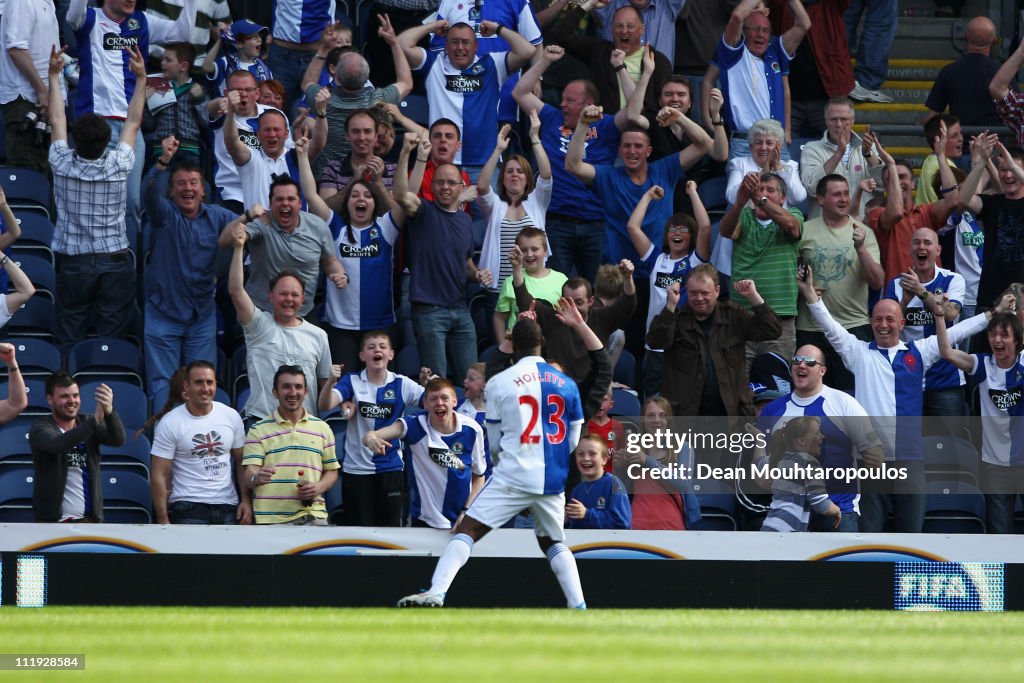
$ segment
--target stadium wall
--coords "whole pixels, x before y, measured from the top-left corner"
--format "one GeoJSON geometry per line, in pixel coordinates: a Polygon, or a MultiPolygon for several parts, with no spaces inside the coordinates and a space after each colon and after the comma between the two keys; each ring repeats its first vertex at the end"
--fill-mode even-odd
{"type": "MultiPolygon", "coordinates": [[[[970,609],[988,611],[1024,609],[1024,548],[1004,537],[984,536],[726,533],[720,532],[570,532],[568,541],[577,557],[589,604],[595,607],[672,608],[970,609]],[[638,562],[640,558],[678,561],[638,562]]],[[[0,525],[3,605],[17,603],[19,586],[43,585],[46,605],[385,606],[426,584],[448,533],[422,529],[188,527],[112,525],[25,525],[0,525]],[[34,558],[35,578],[18,574],[23,559],[34,558]],[[46,558],[41,585],[38,558],[46,558]]],[[[474,557],[462,571],[447,604],[454,607],[549,607],[561,604],[561,594],[529,531],[498,530],[479,544],[474,557]]]]}

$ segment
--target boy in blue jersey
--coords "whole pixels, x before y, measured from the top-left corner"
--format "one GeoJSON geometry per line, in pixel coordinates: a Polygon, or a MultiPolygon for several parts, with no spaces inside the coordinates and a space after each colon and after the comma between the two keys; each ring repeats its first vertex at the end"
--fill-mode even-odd
{"type": "Polygon", "coordinates": [[[604,438],[596,434],[587,434],[581,437],[575,453],[576,464],[581,474],[582,482],[573,489],[570,500],[566,507],[566,527],[573,529],[629,529],[631,525],[631,509],[624,485],[615,475],[605,471],[610,460],[608,446],[604,438]]]}
{"type": "Polygon", "coordinates": [[[208,52],[203,65],[203,70],[208,80],[215,83],[219,94],[224,96],[227,76],[239,70],[246,70],[253,74],[258,82],[274,79],[271,70],[264,60],[260,58],[269,28],[243,19],[234,22],[227,28],[223,23],[211,30],[215,41],[208,52]],[[224,46],[224,40],[230,41],[230,45],[224,46]],[[224,54],[220,56],[222,49],[224,54]]]}
{"type": "MultiPolygon", "coordinates": [[[[359,358],[366,366],[362,372],[342,375],[342,365],[332,365],[329,380],[321,389],[318,406],[321,412],[327,412],[341,404],[343,416],[348,422],[342,472],[342,490],[344,505],[344,524],[358,526],[401,526],[405,495],[404,459],[401,444],[396,437],[383,452],[375,452],[363,445],[366,434],[372,430],[380,430],[395,423],[403,414],[407,406],[420,404],[424,388],[408,377],[388,371],[388,364],[395,356],[389,334],[380,330],[367,332],[363,337],[359,358]]],[[[419,374],[422,383],[433,373],[424,367],[419,374]]]]}
{"type": "MultiPolygon", "coordinates": [[[[535,320],[522,319],[513,328],[512,337],[514,365],[491,378],[486,385],[489,441],[498,462],[492,478],[456,523],[453,536],[437,564],[428,591],[403,597],[397,604],[401,607],[440,607],[455,576],[468,559],[476,542],[526,508],[531,508],[539,545],[546,554],[570,608],[586,608],[574,557],[564,542],[564,487],[572,452],[578,442],[583,416],[579,392],[573,380],[539,357],[544,338],[535,320]]],[[[569,301],[562,299],[563,316],[573,316],[577,331],[589,330],[569,301]]],[[[597,340],[591,331],[590,341],[597,340]]]]}
{"type": "Polygon", "coordinates": [[[401,418],[383,429],[370,431],[363,438],[363,444],[376,455],[385,455],[394,440],[405,438],[410,452],[410,506],[413,526],[449,529],[477,495],[483,486],[487,462],[484,456],[484,437],[482,429],[475,420],[456,411],[457,398],[454,386],[449,380],[437,377],[427,383],[424,393],[424,403],[427,413],[401,418]]]}

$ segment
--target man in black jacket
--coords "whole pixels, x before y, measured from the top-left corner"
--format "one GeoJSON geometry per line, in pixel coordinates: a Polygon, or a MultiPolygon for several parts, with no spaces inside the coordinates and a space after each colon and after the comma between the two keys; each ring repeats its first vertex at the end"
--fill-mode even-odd
{"type": "Polygon", "coordinates": [[[103,493],[100,472],[100,445],[121,446],[125,441],[125,428],[113,408],[113,391],[103,383],[95,391],[96,409],[94,415],[78,415],[81,403],[77,381],[63,370],[49,376],[46,385],[46,398],[52,409],[52,415],[38,419],[30,431],[29,438],[35,471],[33,498],[33,514],[36,522],[103,522],[103,493]]]}

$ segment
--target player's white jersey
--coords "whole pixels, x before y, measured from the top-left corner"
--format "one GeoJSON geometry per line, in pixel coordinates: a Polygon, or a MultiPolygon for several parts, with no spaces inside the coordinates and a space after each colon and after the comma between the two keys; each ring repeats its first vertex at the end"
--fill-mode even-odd
{"type": "Polygon", "coordinates": [[[570,462],[579,438],[584,419],[578,387],[573,380],[538,356],[527,356],[489,380],[485,388],[489,444],[496,456],[495,478],[510,487],[534,494],[558,494],[563,492],[570,462]]]}

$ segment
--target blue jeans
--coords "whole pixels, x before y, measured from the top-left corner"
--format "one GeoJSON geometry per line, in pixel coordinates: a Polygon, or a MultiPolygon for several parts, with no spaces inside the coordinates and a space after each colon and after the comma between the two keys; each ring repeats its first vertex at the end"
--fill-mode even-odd
{"type": "Polygon", "coordinates": [[[982,462],[982,489],[985,495],[987,532],[997,534],[1008,534],[1014,532],[1014,506],[1017,495],[1024,494],[1024,465],[1001,466],[982,462]]]}
{"type": "Polygon", "coordinates": [[[147,302],[145,308],[145,356],[150,398],[159,395],[167,388],[170,378],[178,368],[196,360],[205,360],[216,364],[216,314],[212,306],[207,317],[187,322],[182,322],[164,315],[159,308],[147,302]]]}
{"type": "Polygon", "coordinates": [[[283,85],[285,93],[285,113],[290,113],[293,106],[303,95],[300,88],[303,77],[316,52],[312,51],[305,52],[282,47],[273,42],[270,47],[267,61],[275,79],[283,85]]]}
{"type": "Polygon", "coordinates": [[[927,507],[926,480],[923,461],[891,461],[886,463],[886,467],[907,467],[907,480],[871,480],[862,482],[862,487],[860,531],[866,533],[881,533],[884,529],[887,513],[891,509],[894,516],[893,532],[902,533],[921,533],[927,507]]]}
{"type": "Polygon", "coordinates": [[[452,307],[443,307],[413,302],[411,306],[412,321],[422,366],[430,368],[433,372],[443,377],[447,376],[459,381],[464,377],[469,368],[477,359],[477,343],[475,329],[468,307],[464,306],[452,307]],[[452,360],[452,367],[449,372],[448,359],[452,360]]]}
{"type": "Polygon", "coordinates": [[[64,348],[68,348],[85,337],[90,324],[99,336],[125,338],[138,314],[135,302],[136,288],[136,274],[132,260],[127,252],[109,254],[88,254],[73,256],[57,254],[57,290],[56,295],[57,313],[55,325],[57,336],[64,348]]]}
{"type": "Polygon", "coordinates": [[[898,18],[898,0],[853,0],[844,14],[848,44],[851,54],[855,56],[856,62],[854,73],[856,81],[865,88],[876,91],[887,77],[889,52],[897,30],[898,18]],[[863,28],[855,54],[856,33],[862,14],[864,18],[863,28]]]}
{"type": "MultiPolygon", "coordinates": [[[[130,248],[138,254],[139,250],[138,240],[141,233],[141,186],[146,150],[144,139],[141,130],[137,133],[134,145],[135,161],[128,178],[127,202],[125,218],[126,222],[126,232],[130,248]]],[[[125,121],[107,118],[106,120],[111,128],[111,139],[107,149],[112,150],[117,146],[125,121]]]]}
{"type": "Polygon", "coordinates": [[[180,500],[168,506],[168,515],[172,524],[202,524],[233,525],[237,524],[236,517],[236,506],[223,504],[210,504],[180,500]]]}
{"type": "Polygon", "coordinates": [[[606,240],[603,221],[575,222],[558,218],[549,217],[546,224],[546,230],[552,253],[547,262],[547,267],[571,277],[575,268],[575,275],[585,277],[592,283],[596,276],[597,271],[603,260],[606,240]]]}

